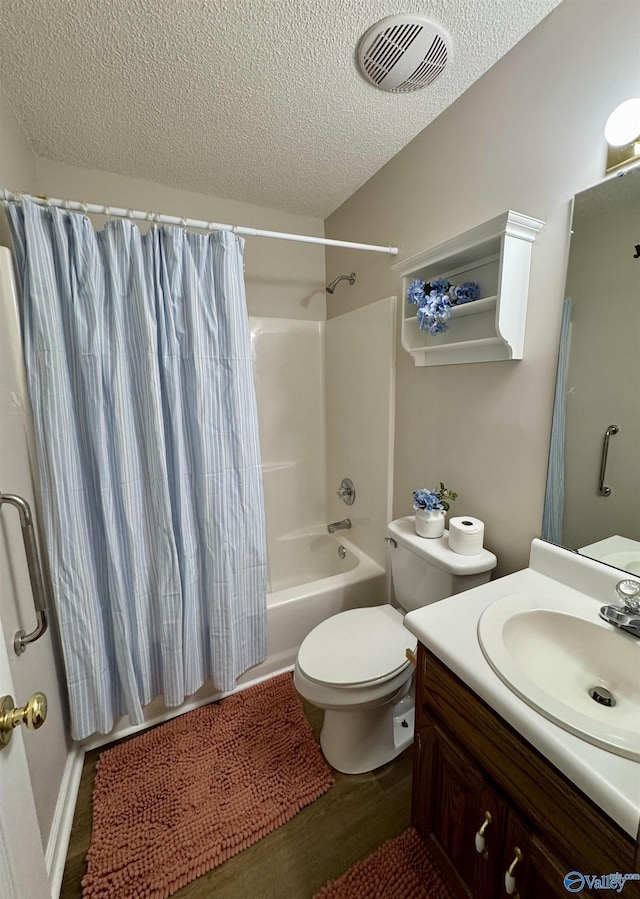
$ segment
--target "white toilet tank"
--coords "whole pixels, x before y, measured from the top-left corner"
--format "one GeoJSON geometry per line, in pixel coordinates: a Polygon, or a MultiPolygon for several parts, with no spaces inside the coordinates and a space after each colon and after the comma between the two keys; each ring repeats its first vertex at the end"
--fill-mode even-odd
{"type": "Polygon", "coordinates": [[[476,587],[490,580],[490,571],[497,565],[496,555],[484,549],[477,555],[461,555],[449,549],[447,529],[441,538],[425,538],[415,534],[414,517],[408,516],[391,522],[388,526],[388,535],[391,540],[391,567],[396,601],[406,612],[411,611],[454,594],[476,587]]]}

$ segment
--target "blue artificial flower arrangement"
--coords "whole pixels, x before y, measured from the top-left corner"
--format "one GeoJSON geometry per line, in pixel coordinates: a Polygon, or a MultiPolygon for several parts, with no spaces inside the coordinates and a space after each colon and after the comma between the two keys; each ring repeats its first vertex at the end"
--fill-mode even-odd
{"type": "Polygon", "coordinates": [[[425,282],[419,279],[414,279],[409,286],[407,293],[407,301],[418,307],[416,315],[420,329],[434,335],[447,331],[448,326],[447,322],[451,315],[451,307],[472,302],[480,298],[480,287],[474,282],[465,282],[459,286],[455,286],[445,279],[439,278],[431,282],[425,282]]]}
{"type": "Polygon", "coordinates": [[[414,503],[413,510],[422,510],[431,511],[438,509],[448,511],[450,507],[449,501],[453,501],[458,497],[456,493],[445,487],[444,483],[440,482],[439,488],[435,490],[420,489],[413,492],[414,503]]]}

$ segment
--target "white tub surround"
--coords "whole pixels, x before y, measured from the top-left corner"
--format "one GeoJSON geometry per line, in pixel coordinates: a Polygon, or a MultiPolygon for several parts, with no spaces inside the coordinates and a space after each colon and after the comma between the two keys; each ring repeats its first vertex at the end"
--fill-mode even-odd
{"type": "Polygon", "coordinates": [[[540,593],[566,596],[592,604],[596,616],[600,605],[615,600],[615,584],[621,579],[621,572],[553,545],[533,540],[529,568],[407,614],[404,625],[442,662],[632,837],[636,839],[640,814],[640,764],[593,745],[563,729],[538,713],[508,688],[493,670],[484,656],[477,637],[478,620],[488,605],[503,597],[519,593],[540,593]]]}
{"type": "MultiPolygon", "coordinates": [[[[326,506],[326,480],[324,370],[325,322],[263,317],[250,317],[254,377],[258,414],[267,532],[267,548],[271,575],[279,541],[290,534],[305,534],[322,522],[328,522],[326,506]]],[[[279,588],[270,585],[268,589],[271,593],[279,588]]]]}
{"type": "Polygon", "coordinates": [[[326,321],[325,378],[326,416],[326,521],[338,521],[348,516],[352,521],[351,541],[382,566],[386,563],[386,548],[384,541],[387,525],[392,518],[393,468],[395,405],[395,343],[396,297],[390,296],[326,321]],[[343,477],[351,478],[357,496],[353,505],[346,505],[337,494],[343,477]]]}

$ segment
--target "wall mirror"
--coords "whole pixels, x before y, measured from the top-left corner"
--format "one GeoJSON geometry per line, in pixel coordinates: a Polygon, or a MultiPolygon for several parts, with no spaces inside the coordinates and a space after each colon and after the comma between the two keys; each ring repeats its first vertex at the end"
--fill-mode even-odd
{"type": "Polygon", "coordinates": [[[556,395],[543,533],[544,538],[636,575],[640,575],[640,167],[598,184],[574,198],[572,231],[556,395]]]}

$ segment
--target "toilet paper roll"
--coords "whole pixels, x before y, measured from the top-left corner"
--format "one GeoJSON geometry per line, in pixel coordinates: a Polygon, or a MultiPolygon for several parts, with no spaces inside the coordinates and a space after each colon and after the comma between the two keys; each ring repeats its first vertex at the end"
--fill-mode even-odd
{"type": "Polygon", "coordinates": [[[483,550],[484,527],[484,523],[478,519],[467,516],[461,516],[450,519],[449,524],[449,546],[451,550],[459,554],[466,555],[473,555],[478,554],[483,550]]]}

